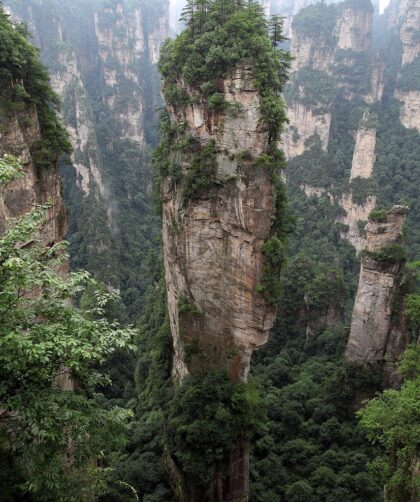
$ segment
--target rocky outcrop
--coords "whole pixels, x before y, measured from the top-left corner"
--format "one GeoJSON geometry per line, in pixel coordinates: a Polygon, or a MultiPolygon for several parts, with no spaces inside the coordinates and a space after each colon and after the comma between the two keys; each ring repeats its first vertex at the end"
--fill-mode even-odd
{"type": "Polygon", "coordinates": [[[366,8],[344,8],[344,9],[338,18],[337,23],[335,28],[337,40],[336,49],[349,49],[356,52],[364,51],[370,48],[372,36],[372,30],[373,8],[368,8],[369,6],[368,2],[366,2],[366,8]]]}
{"type": "MultiPolygon", "coordinates": [[[[177,162],[177,169],[181,170],[176,180],[170,176],[163,177],[161,185],[164,259],[169,315],[173,341],[173,378],[179,382],[186,374],[203,375],[215,368],[226,370],[233,382],[246,382],[253,351],[265,343],[275,320],[276,309],[261,292],[265,260],[263,252],[264,243],[269,239],[276,211],[276,191],[270,171],[266,166],[260,166],[256,160],[267,151],[269,135],[260,113],[260,98],[253,79],[252,67],[244,64],[239,66],[218,85],[226,103],[224,111],[210,110],[205,97],[182,82],[177,82],[177,87],[187,93],[190,103],[184,107],[169,107],[171,123],[173,127],[182,129],[182,139],[189,138],[190,149],[183,157],[175,146],[171,146],[170,157],[177,162]],[[197,155],[208,164],[212,173],[209,180],[204,172],[197,171],[194,176],[206,185],[206,190],[197,193],[187,191],[187,180],[197,161],[197,155]]],[[[237,502],[248,500],[249,445],[244,438],[231,453],[228,478],[213,500],[229,500],[237,502]]],[[[204,500],[199,496],[191,495],[190,501],[204,500]]]]}
{"type": "Polygon", "coordinates": [[[297,29],[295,29],[291,42],[291,51],[294,57],[291,69],[292,73],[308,65],[317,70],[321,70],[328,71],[333,62],[334,56],[334,48],[324,36],[315,36],[302,33],[297,29]]]}
{"type": "Polygon", "coordinates": [[[287,112],[289,123],[282,138],[281,146],[285,154],[288,159],[301,155],[304,151],[306,142],[316,134],[319,138],[323,149],[327,151],[329,139],[329,134],[331,123],[331,113],[317,113],[310,107],[298,102],[294,102],[288,105],[287,112]]]}
{"type": "Polygon", "coordinates": [[[354,306],[350,334],[345,355],[348,361],[360,364],[374,363],[384,366],[395,363],[406,345],[405,334],[394,322],[392,317],[399,289],[399,282],[398,278],[404,263],[403,254],[399,252],[402,241],[402,230],[406,214],[407,208],[400,206],[395,206],[385,214],[376,215],[375,220],[370,220],[366,227],[367,240],[361,264],[359,283],[354,306]]]}
{"type": "Polygon", "coordinates": [[[129,10],[127,5],[123,2],[119,2],[94,13],[94,29],[99,48],[99,56],[103,66],[105,83],[107,87],[106,101],[109,107],[113,112],[115,119],[118,123],[121,137],[135,142],[144,148],[144,130],[142,120],[144,113],[144,103],[142,97],[139,93],[140,87],[140,76],[134,69],[140,60],[145,49],[145,44],[142,20],[142,13],[138,5],[129,10]],[[132,99],[123,99],[120,90],[120,86],[123,81],[131,82],[135,90],[132,99]]]}
{"type": "Polygon", "coordinates": [[[371,104],[376,102],[380,102],[382,99],[384,88],[384,75],[385,65],[381,59],[377,58],[373,63],[371,79],[371,91],[365,98],[366,103],[371,104]]]}
{"type": "Polygon", "coordinates": [[[401,2],[400,8],[401,22],[399,33],[399,37],[403,45],[402,62],[402,66],[412,62],[420,55],[420,39],[419,35],[420,25],[420,4],[419,0],[409,0],[405,2],[401,2]]]}
{"type": "Polygon", "coordinates": [[[407,128],[416,128],[420,133],[420,91],[414,90],[404,91],[397,88],[394,93],[395,98],[401,102],[400,115],[400,119],[402,124],[407,128]]]}
{"type": "Polygon", "coordinates": [[[174,112],[173,119],[177,124],[185,123],[187,132],[202,145],[214,140],[217,174],[212,195],[185,203],[182,192],[167,179],[162,185],[163,209],[163,234],[166,280],[168,291],[168,304],[174,344],[174,377],[180,380],[185,374],[200,371],[200,355],[211,355],[209,364],[229,370],[233,381],[246,380],[252,351],[265,343],[275,318],[274,308],[269,306],[258,289],[261,279],[264,260],[262,252],[264,241],[268,238],[275,209],[274,189],[268,171],[255,166],[252,160],[264,152],[268,138],[267,131],[260,126],[259,96],[254,86],[250,67],[242,66],[223,82],[224,95],[227,102],[241,105],[242,112],[233,117],[223,113],[209,113],[204,104],[193,104],[178,112],[174,112]],[[186,354],[191,352],[191,347],[197,347],[197,355],[189,359],[186,354]]]}
{"type": "Polygon", "coordinates": [[[83,0],[72,0],[71,4],[57,0],[42,2],[34,0],[6,0],[13,17],[26,21],[50,73],[53,87],[61,97],[61,111],[64,123],[70,134],[73,149],[71,167],[66,159],[62,172],[66,204],[69,209],[69,240],[72,246],[73,266],[85,268],[97,278],[121,290],[123,298],[126,292],[125,305],[131,305],[133,319],[138,317],[138,303],[132,298],[141,296],[147,288],[149,278],[142,263],[159,228],[151,199],[153,174],[148,161],[149,151],[156,145],[158,110],[162,104],[160,82],[156,66],[160,45],[168,35],[168,1],[158,0],[152,3],[127,0],[87,2],[83,0]]]}
{"type": "Polygon", "coordinates": [[[360,230],[360,224],[367,221],[369,213],[376,208],[376,196],[368,196],[363,203],[357,203],[353,201],[352,193],[344,194],[337,198],[327,190],[323,188],[314,187],[303,183],[300,187],[308,197],[318,197],[327,196],[332,205],[336,203],[344,210],[344,214],[338,217],[335,222],[344,226],[344,229],[340,230],[340,237],[350,242],[358,254],[362,250],[365,244],[365,237],[360,230]]]}
{"type": "Polygon", "coordinates": [[[358,129],[356,137],[356,142],[353,155],[350,178],[350,181],[356,177],[365,178],[371,177],[375,160],[376,132],[376,128],[366,127],[362,127],[358,129]]]}
{"type": "Polygon", "coordinates": [[[35,204],[44,204],[48,203],[52,205],[47,211],[39,236],[43,246],[49,247],[63,240],[67,229],[67,219],[66,212],[61,194],[61,182],[56,165],[48,169],[40,169],[35,166],[31,153],[32,147],[41,140],[41,134],[36,105],[28,103],[23,110],[11,116],[0,108],[0,157],[7,154],[16,156],[22,162],[24,169],[24,176],[16,179],[0,188],[0,235],[2,235],[9,225],[16,219],[31,211],[35,204]]]}
{"type": "MultiPolygon", "coordinates": [[[[289,124],[283,137],[282,147],[288,159],[301,155],[305,150],[305,144],[310,137],[317,134],[324,150],[328,149],[331,121],[331,102],[334,94],[333,87],[340,87],[344,89],[344,98],[351,99],[359,93],[349,81],[345,73],[358,64],[357,55],[371,48],[373,10],[369,2],[357,7],[344,3],[336,5],[319,4],[306,8],[296,16],[293,22],[293,31],[291,43],[291,51],[294,57],[292,65],[292,76],[289,88],[292,92],[285,91],[288,98],[288,114],[289,124]],[[308,20],[313,17],[313,26],[308,20]],[[315,97],[312,92],[318,93],[315,97]]],[[[378,63],[372,73],[372,90],[366,97],[366,101],[374,102],[381,99],[383,91],[383,67],[378,63]]],[[[367,148],[366,140],[362,141],[358,148],[359,156],[354,160],[357,164],[362,149],[367,148]]]]}
{"type": "Polygon", "coordinates": [[[369,213],[376,208],[376,196],[369,196],[363,204],[355,203],[353,200],[351,192],[350,194],[343,194],[339,200],[338,203],[345,212],[345,216],[341,216],[337,219],[337,223],[341,223],[348,228],[344,231],[340,232],[342,238],[347,240],[351,243],[358,253],[363,249],[365,242],[365,237],[360,233],[359,222],[367,221],[369,213]]]}

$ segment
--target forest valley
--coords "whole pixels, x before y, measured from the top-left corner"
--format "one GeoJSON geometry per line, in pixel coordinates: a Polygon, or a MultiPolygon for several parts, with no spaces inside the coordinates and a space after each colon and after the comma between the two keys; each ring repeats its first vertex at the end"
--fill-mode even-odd
{"type": "Polygon", "coordinates": [[[332,3],[237,0],[187,0],[181,15],[182,28],[177,36],[170,33],[168,0],[0,0],[0,500],[6,502],[274,502],[414,502],[420,499],[420,228],[420,0],[393,0],[381,16],[369,0],[348,0],[332,3]]]}

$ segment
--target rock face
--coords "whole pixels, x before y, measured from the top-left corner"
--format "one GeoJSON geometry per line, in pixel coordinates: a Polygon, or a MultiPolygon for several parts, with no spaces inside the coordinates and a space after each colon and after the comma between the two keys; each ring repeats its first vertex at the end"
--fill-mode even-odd
{"type": "Polygon", "coordinates": [[[401,2],[399,11],[401,23],[399,33],[400,39],[403,45],[402,64],[403,66],[414,61],[420,54],[420,42],[418,34],[420,23],[420,2],[417,0],[408,0],[405,2],[401,2]]]}
{"type": "MultiPolygon", "coordinates": [[[[275,320],[275,307],[269,304],[257,287],[262,283],[264,262],[263,247],[270,234],[276,206],[276,192],[269,169],[255,165],[255,159],[266,151],[268,143],[268,131],[262,124],[259,108],[259,95],[254,85],[251,66],[241,65],[219,84],[225,100],[239,111],[234,113],[209,110],[206,99],[200,99],[200,94],[179,83],[193,99],[191,104],[180,110],[171,109],[171,123],[183,127],[183,136],[192,138],[198,150],[210,146],[213,152],[210,162],[214,168],[211,189],[197,197],[186,197],[181,184],[174,182],[172,178],[164,178],[162,183],[164,260],[170,321],[173,340],[173,378],[179,382],[186,374],[203,375],[215,368],[226,370],[234,382],[246,381],[252,352],[265,343],[275,320]]],[[[248,495],[249,446],[245,439],[232,451],[227,480],[223,482],[223,489],[216,488],[221,482],[216,480],[214,501],[246,502],[248,495]]],[[[189,161],[184,159],[179,162],[184,176],[188,174],[189,161]]],[[[191,495],[187,500],[197,502],[203,498],[191,495]]],[[[178,155],[174,149],[172,155],[178,155]]]]}
{"type": "Polygon", "coordinates": [[[288,107],[287,112],[290,123],[286,130],[282,140],[282,148],[287,158],[292,158],[302,154],[305,149],[305,142],[316,134],[320,139],[323,150],[327,150],[328,146],[331,121],[331,113],[326,113],[320,114],[315,112],[312,108],[298,102],[293,102],[288,107]]]}
{"type": "Polygon", "coordinates": [[[375,209],[376,203],[376,196],[368,196],[364,203],[360,204],[353,201],[352,194],[343,194],[337,203],[343,208],[346,214],[338,218],[337,222],[344,224],[348,227],[347,231],[341,233],[341,237],[347,240],[351,243],[358,253],[363,249],[365,242],[365,237],[360,233],[359,226],[359,222],[367,221],[370,212],[375,209]]]}
{"type": "Polygon", "coordinates": [[[414,90],[404,91],[396,88],[394,95],[401,103],[400,114],[400,119],[402,124],[407,128],[413,128],[417,129],[420,134],[420,91],[414,90]]]}
{"type": "Polygon", "coordinates": [[[394,92],[394,97],[401,102],[400,113],[400,119],[402,124],[407,128],[416,128],[420,133],[420,75],[419,71],[420,65],[420,39],[419,35],[420,17],[420,0],[395,0],[391,4],[387,13],[387,17],[388,25],[395,35],[402,48],[401,63],[401,72],[400,79],[397,80],[397,87],[394,92]],[[411,74],[411,82],[407,83],[407,73],[411,74]]]}
{"type": "Polygon", "coordinates": [[[334,48],[325,37],[309,35],[305,33],[301,33],[298,29],[295,29],[291,43],[291,51],[294,56],[291,70],[294,72],[305,66],[309,65],[315,69],[328,71],[333,62],[334,54],[334,48]]]}
{"type": "Polygon", "coordinates": [[[337,49],[349,49],[357,52],[364,51],[370,48],[372,35],[372,27],[373,9],[365,9],[345,8],[341,15],[339,16],[335,30],[337,34],[337,49]]]}
{"type": "Polygon", "coordinates": [[[375,160],[376,132],[376,128],[370,128],[362,127],[357,130],[356,142],[353,155],[350,178],[350,181],[356,177],[365,178],[371,177],[375,160]]]}
{"type": "Polygon", "coordinates": [[[350,334],[345,356],[348,361],[363,364],[373,363],[385,366],[395,363],[406,346],[405,334],[393,323],[392,316],[399,288],[398,277],[404,263],[404,258],[386,260],[378,257],[378,252],[391,245],[400,245],[402,241],[402,230],[406,214],[407,208],[400,206],[394,206],[381,221],[370,221],[366,227],[367,238],[365,247],[366,253],[362,258],[359,284],[354,306],[350,334]]]}
{"type": "Polygon", "coordinates": [[[63,240],[67,229],[67,219],[66,212],[61,194],[61,182],[56,165],[48,169],[38,169],[34,163],[30,151],[33,145],[41,140],[41,135],[36,106],[28,103],[23,110],[15,114],[10,119],[2,120],[10,115],[0,108],[0,156],[7,154],[14,155],[20,159],[24,167],[25,176],[14,180],[0,189],[0,237],[8,227],[16,219],[31,211],[35,204],[51,203],[51,208],[47,211],[45,220],[40,233],[40,238],[43,245],[49,247],[63,240]]]}
{"type": "Polygon", "coordinates": [[[174,378],[179,379],[188,373],[200,372],[200,353],[210,354],[210,366],[227,369],[234,381],[246,380],[252,351],[265,343],[275,318],[274,308],[269,306],[257,288],[261,281],[264,259],[262,251],[264,241],[268,238],[275,209],[275,193],[268,171],[254,166],[251,160],[238,160],[238,154],[251,159],[263,153],[267,145],[268,132],[260,127],[259,97],[252,80],[251,68],[244,66],[236,69],[223,83],[225,101],[239,103],[244,111],[239,116],[231,117],[222,113],[211,113],[201,104],[192,104],[181,112],[174,113],[173,119],[177,124],[186,123],[187,133],[203,144],[213,139],[216,149],[217,178],[221,182],[211,197],[205,197],[186,203],[177,187],[164,181],[162,185],[163,207],[163,239],[169,312],[174,344],[174,378]],[[198,351],[197,356],[187,357],[192,346],[198,351]]]}
{"type": "MultiPolygon", "coordinates": [[[[289,122],[281,145],[288,159],[296,159],[295,168],[299,168],[299,156],[308,154],[314,140],[318,140],[327,157],[337,146],[337,125],[343,119],[336,115],[336,107],[343,107],[342,102],[362,98],[367,105],[381,101],[384,87],[384,64],[380,55],[371,55],[373,8],[367,0],[358,4],[346,2],[335,5],[318,4],[307,8],[296,16],[293,22],[292,52],[295,57],[290,87],[286,95],[289,122]],[[366,82],[363,94],[357,86],[357,80],[352,77],[352,73],[363,73],[366,82]]],[[[355,140],[352,157],[348,165],[351,176],[340,179],[332,177],[326,191],[325,174],[321,174],[322,186],[314,186],[301,179],[299,184],[308,197],[326,194],[332,204],[341,207],[346,214],[335,218],[335,222],[344,225],[340,231],[341,237],[349,241],[359,253],[362,249],[365,240],[360,231],[360,222],[366,220],[369,213],[375,206],[377,197],[370,195],[362,202],[353,200],[352,184],[348,190],[348,182],[368,180],[372,177],[376,156],[376,125],[373,115],[367,106],[363,112],[357,129],[348,132],[355,140]],[[345,189],[339,194],[340,185],[345,189]]]]}

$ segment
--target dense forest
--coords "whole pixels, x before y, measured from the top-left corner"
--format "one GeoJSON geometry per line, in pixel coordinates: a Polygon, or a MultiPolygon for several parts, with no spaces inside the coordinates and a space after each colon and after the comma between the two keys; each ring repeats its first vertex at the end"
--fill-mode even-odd
{"type": "MultiPolygon", "coordinates": [[[[188,0],[181,16],[183,30],[168,41],[168,5],[165,1],[103,0],[63,2],[56,0],[0,1],[0,497],[6,501],[190,502],[236,500],[257,502],[414,501],[418,498],[420,352],[417,344],[420,324],[419,250],[420,111],[414,108],[420,80],[418,28],[407,26],[419,2],[394,0],[383,16],[376,14],[369,0],[346,0],[340,3],[315,3],[299,11],[291,23],[291,41],[283,35],[291,20],[268,14],[256,0],[188,0]],[[232,268],[206,251],[204,262],[228,283],[235,280],[249,241],[261,239],[261,262],[252,278],[252,314],[261,308],[267,320],[275,312],[269,339],[246,360],[226,328],[238,313],[225,320],[218,310],[209,313],[220,325],[215,344],[207,343],[206,296],[217,303],[223,296],[209,278],[198,294],[186,259],[228,212],[233,209],[214,242],[225,239],[236,216],[247,232],[232,268]],[[360,274],[373,261],[379,272],[395,281],[389,301],[390,337],[397,333],[404,342],[377,362],[359,364],[346,356],[360,274]],[[368,236],[386,234],[392,205],[407,213],[403,234],[392,244],[375,249],[368,236]],[[207,206],[211,215],[195,242],[193,224],[204,221],[207,206]],[[61,209],[60,171],[69,222],[61,209]],[[235,200],[252,195],[239,211],[235,200]]],[[[231,237],[237,239],[242,227],[234,223],[231,237]]]]}

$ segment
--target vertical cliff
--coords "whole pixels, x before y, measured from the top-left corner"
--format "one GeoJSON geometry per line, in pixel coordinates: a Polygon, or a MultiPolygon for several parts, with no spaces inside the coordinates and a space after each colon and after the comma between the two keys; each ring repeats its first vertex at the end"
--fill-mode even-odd
{"type": "MultiPolygon", "coordinates": [[[[208,355],[214,352],[214,360],[210,364],[228,370],[235,381],[246,379],[253,350],[266,342],[268,334],[274,323],[274,307],[269,305],[258,288],[262,281],[264,259],[263,252],[264,243],[269,237],[275,210],[275,191],[269,170],[255,165],[255,160],[266,151],[268,144],[267,128],[261,128],[260,98],[254,84],[251,66],[239,65],[220,85],[225,101],[241,110],[235,118],[224,112],[212,113],[196,93],[199,104],[191,104],[177,114],[173,109],[174,124],[185,128],[185,135],[190,136],[209,164],[209,177],[206,190],[190,194],[194,200],[186,199],[185,191],[166,178],[162,185],[163,209],[163,231],[165,266],[168,290],[168,303],[175,348],[174,371],[177,379],[199,370],[200,352],[208,355]],[[199,353],[188,362],[185,353],[187,347],[196,346],[199,353]]],[[[192,169],[191,163],[183,166],[186,174],[192,169]]]]}
{"type": "Polygon", "coordinates": [[[51,75],[53,86],[62,99],[61,113],[65,124],[70,133],[73,150],[71,161],[63,170],[64,192],[69,212],[69,236],[73,266],[86,268],[101,280],[121,289],[130,316],[137,316],[142,305],[144,292],[151,282],[145,266],[146,256],[156,245],[158,226],[151,199],[152,177],[148,156],[150,150],[156,143],[158,117],[156,113],[161,101],[159,78],[156,66],[160,45],[168,34],[168,3],[163,0],[152,6],[143,2],[118,1],[112,2],[86,2],[78,0],[70,3],[11,0],[4,3],[12,15],[27,22],[51,75]]]}
{"type": "MultiPolygon", "coordinates": [[[[268,37],[262,12],[257,4],[241,8],[229,2],[226,13],[218,3],[201,19],[202,29],[194,28],[198,18],[193,16],[186,31],[165,47],[160,65],[163,76],[168,115],[163,124],[164,138],[156,157],[161,176],[164,257],[170,322],[173,340],[173,377],[179,386],[187,375],[203,378],[215,370],[223,370],[233,383],[246,382],[253,351],[265,343],[275,320],[276,286],[283,256],[286,207],[278,169],[284,164],[282,153],[275,148],[284,118],[283,101],[275,92],[282,88],[289,57],[282,51],[274,52],[268,37]],[[216,58],[213,62],[189,44],[207,44],[206,50],[216,58]],[[225,59],[223,54],[230,46],[234,36],[233,52],[225,59]],[[211,17],[216,17],[221,25],[216,34],[211,17]]],[[[209,496],[186,475],[184,490],[185,500],[244,501],[248,499],[248,445],[244,435],[232,451],[225,476],[216,469],[209,496]]]]}
{"type": "Polygon", "coordinates": [[[52,204],[47,211],[45,223],[42,228],[40,236],[43,245],[49,247],[63,240],[66,234],[67,226],[67,217],[62,196],[61,183],[58,171],[57,160],[46,167],[37,166],[33,157],[34,148],[42,141],[42,133],[38,117],[37,108],[34,103],[26,103],[17,113],[9,111],[0,105],[0,156],[11,155],[16,157],[22,162],[24,169],[24,177],[20,177],[12,181],[2,188],[0,195],[0,236],[15,219],[29,212],[36,204],[52,204]]]}
{"type": "MultiPolygon", "coordinates": [[[[58,120],[54,110],[57,105],[57,98],[50,89],[48,75],[39,62],[37,53],[26,40],[26,34],[19,28],[12,30],[9,24],[5,22],[1,29],[10,31],[4,35],[0,59],[2,70],[0,77],[0,156],[13,155],[23,164],[23,175],[2,186],[0,194],[0,236],[5,230],[16,219],[31,211],[35,205],[49,204],[44,223],[40,232],[40,238],[43,245],[49,247],[63,240],[67,227],[67,218],[61,191],[61,182],[58,171],[58,158],[61,153],[69,150],[65,132],[58,120]],[[15,41],[15,44],[11,43],[6,44],[4,40],[15,41]]],[[[6,19],[5,14],[0,10],[2,24],[6,19]]]]}
{"type": "Polygon", "coordinates": [[[404,265],[406,255],[402,245],[402,231],[408,208],[401,206],[395,206],[389,211],[374,211],[370,216],[369,222],[366,227],[366,244],[362,257],[359,283],[354,306],[350,334],[345,355],[346,360],[360,364],[374,363],[385,367],[395,364],[407,344],[406,334],[395,322],[394,314],[403,315],[398,300],[400,274],[404,265]]]}

